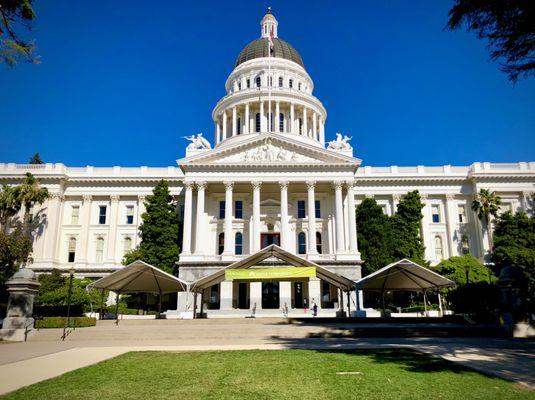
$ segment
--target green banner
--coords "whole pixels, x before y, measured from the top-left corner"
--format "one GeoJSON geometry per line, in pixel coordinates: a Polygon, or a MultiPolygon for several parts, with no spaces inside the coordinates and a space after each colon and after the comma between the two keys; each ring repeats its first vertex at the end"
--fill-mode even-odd
{"type": "Polygon", "coordinates": [[[316,277],[316,267],[283,267],[281,268],[255,269],[229,269],[225,270],[225,280],[245,280],[249,281],[266,280],[279,280],[316,277]]]}

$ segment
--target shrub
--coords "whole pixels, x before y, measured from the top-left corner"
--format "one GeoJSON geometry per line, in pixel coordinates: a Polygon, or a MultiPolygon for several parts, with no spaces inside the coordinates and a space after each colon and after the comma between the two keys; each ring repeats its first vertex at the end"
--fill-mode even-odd
{"type": "MultiPolygon", "coordinates": [[[[35,328],[39,329],[46,328],[64,328],[67,322],[67,317],[47,317],[35,321],[35,328]]],[[[90,317],[74,317],[69,319],[69,326],[67,327],[76,328],[94,326],[96,325],[96,318],[90,317]]]]}
{"type": "Polygon", "coordinates": [[[498,315],[498,311],[500,307],[500,291],[498,285],[494,283],[490,284],[486,282],[477,282],[459,286],[448,293],[447,298],[454,312],[460,314],[467,314],[477,321],[495,321],[498,315]]]}

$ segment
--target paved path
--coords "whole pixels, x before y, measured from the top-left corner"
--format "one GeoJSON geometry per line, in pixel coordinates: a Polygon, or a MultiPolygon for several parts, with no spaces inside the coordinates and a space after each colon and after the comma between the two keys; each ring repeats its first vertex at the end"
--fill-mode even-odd
{"type": "Polygon", "coordinates": [[[189,321],[124,321],[117,327],[110,321],[100,321],[97,327],[80,329],[70,334],[65,342],[59,341],[61,330],[42,330],[32,337],[28,343],[0,344],[0,394],[60,375],[66,372],[111,358],[129,351],[190,351],[256,349],[287,349],[291,348],[310,349],[394,348],[405,347],[447,359],[488,374],[511,380],[535,389],[535,342],[516,340],[480,338],[348,338],[339,337],[349,326],[331,325],[287,324],[283,319],[231,320],[212,320],[189,321]]]}

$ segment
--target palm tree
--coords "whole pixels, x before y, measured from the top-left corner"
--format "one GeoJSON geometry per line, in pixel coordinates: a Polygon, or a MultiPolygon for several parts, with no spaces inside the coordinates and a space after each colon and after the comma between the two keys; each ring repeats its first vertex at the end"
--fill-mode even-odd
{"type": "Polygon", "coordinates": [[[0,232],[7,233],[10,218],[14,216],[19,212],[21,205],[19,200],[18,187],[4,185],[0,191],[0,232]]]}
{"type": "Polygon", "coordinates": [[[18,188],[18,199],[23,207],[24,205],[24,223],[26,226],[29,222],[30,211],[31,207],[35,204],[43,204],[46,199],[48,199],[49,195],[47,188],[41,187],[38,179],[28,172],[22,183],[18,188]]]}
{"type": "Polygon", "coordinates": [[[501,203],[501,199],[495,192],[491,192],[486,189],[481,189],[474,199],[472,203],[472,209],[476,212],[478,217],[481,221],[486,223],[486,227],[489,240],[489,250],[492,254],[493,247],[491,219],[491,217],[497,217],[501,203]]]}

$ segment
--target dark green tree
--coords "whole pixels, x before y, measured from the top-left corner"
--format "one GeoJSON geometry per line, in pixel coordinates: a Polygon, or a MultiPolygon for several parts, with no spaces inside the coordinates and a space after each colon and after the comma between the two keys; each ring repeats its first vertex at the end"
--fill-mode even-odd
{"type": "Polygon", "coordinates": [[[523,212],[513,214],[509,212],[500,216],[497,220],[494,232],[494,246],[491,258],[495,265],[497,274],[505,266],[512,265],[522,269],[526,278],[527,288],[527,299],[532,311],[535,305],[535,218],[529,216],[523,212]]]}
{"type": "Polygon", "coordinates": [[[407,193],[398,204],[396,213],[390,219],[390,226],[392,237],[392,256],[395,260],[407,258],[422,265],[428,265],[424,258],[424,247],[420,235],[420,222],[422,218],[422,211],[423,205],[418,190],[407,193]]]}
{"type": "Polygon", "coordinates": [[[501,60],[501,70],[507,73],[510,81],[515,82],[521,77],[527,77],[535,73],[535,7],[532,0],[455,0],[455,4],[449,12],[449,20],[447,25],[450,30],[459,29],[464,26],[470,31],[476,31],[478,39],[486,39],[488,43],[487,47],[490,52],[490,57],[492,61],[501,60]]]}
{"type": "Polygon", "coordinates": [[[142,215],[142,222],[139,228],[142,238],[139,248],[127,253],[123,261],[125,265],[139,259],[170,273],[174,272],[179,256],[179,223],[177,210],[169,191],[168,185],[166,181],[162,180],[157,184],[153,190],[153,195],[148,196],[145,204],[146,208],[146,212],[142,215]]]}
{"type": "Polygon", "coordinates": [[[488,267],[484,265],[475,257],[471,255],[466,255],[462,256],[455,256],[445,260],[442,260],[433,270],[443,276],[453,281],[458,285],[466,285],[466,274],[468,274],[469,283],[473,283],[484,282],[491,283],[496,281],[496,277],[488,267]]]}
{"type": "Polygon", "coordinates": [[[44,164],[44,162],[41,158],[39,154],[40,153],[35,153],[29,160],[29,164],[44,164]]]}
{"type": "Polygon", "coordinates": [[[27,30],[31,29],[31,24],[36,16],[32,6],[32,0],[0,0],[0,60],[11,66],[16,64],[19,60],[23,60],[34,63],[38,63],[39,59],[34,54],[35,47],[34,42],[24,39],[16,29],[21,27],[27,30]]]}
{"type": "Polygon", "coordinates": [[[394,261],[391,246],[392,239],[388,217],[374,199],[366,198],[356,207],[356,220],[358,233],[359,247],[363,261],[364,259],[363,270],[363,275],[367,275],[377,270],[394,261]]]}
{"type": "Polygon", "coordinates": [[[30,237],[24,234],[20,228],[8,234],[0,231],[0,293],[5,294],[3,285],[18,269],[22,265],[27,264],[32,248],[32,241],[30,237]]]}

